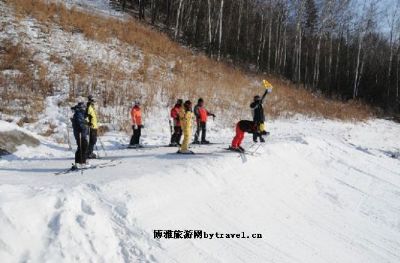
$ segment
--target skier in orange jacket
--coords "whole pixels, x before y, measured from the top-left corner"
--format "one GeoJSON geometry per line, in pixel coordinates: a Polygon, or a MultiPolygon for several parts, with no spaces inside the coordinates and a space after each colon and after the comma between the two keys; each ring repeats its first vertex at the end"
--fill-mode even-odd
{"type": "Polygon", "coordinates": [[[209,116],[213,116],[215,119],[215,114],[212,113],[207,110],[204,106],[204,101],[201,97],[200,99],[199,97],[197,105],[194,108],[194,113],[196,117],[196,121],[197,127],[193,144],[209,144],[210,142],[206,140],[206,125],[208,117],[209,116]],[[200,133],[201,131],[201,141],[199,141],[200,133]]]}
{"type": "Polygon", "coordinates": [[[141,130],[143,127],[142,118],[142,114],[139,101],[135,101],[134,105],[130,111],[132,128],[133,130],[133,134],[130,141],[129,147],[134,147],[132,148],[140,147],[140,142],[141,130]]]}

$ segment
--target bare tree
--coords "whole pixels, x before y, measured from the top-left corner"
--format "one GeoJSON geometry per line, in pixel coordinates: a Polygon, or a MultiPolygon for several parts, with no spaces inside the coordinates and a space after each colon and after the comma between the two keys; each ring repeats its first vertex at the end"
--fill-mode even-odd
{"type": "Polygon", "coordinates": [[[222,41],[223,23],[223,16],[224,0],[221,0],[219,16],[219,32],[218,49],[218,61],[220,60],[221,56],[221,45],[222,41]]]}
{"type": "Polygon", "coordinates": [[[389,50],[390,48],[389,57],[388,69],[387,78],[388,83],[387,88],[387,94],[385,94],[389,97],[390,96],[391,80],[393,57],[394,45],[395,35],[394,37],[395,31],[395,27],[397,23],[399,23],[400,18],[399,17],[399,11],[400,3],[398,0],[397,3],[393,10],[393,8],[388,6],[386,12],[388,23],[389,29],[390,27],[389,38],[389,50]]]}
{"type": "Polygon", "coordinates": [[[364,38],[367,33],[371,30],[374,24],[374,19],[376,18],[377,10],[377,5],[379,1],[375,0],[371,0],[368,4],[366,0],[364,0],[363,7],[363,12],[358,22],[359,26],[358,31],[357,50],[357,54],[355,70],[353,86],[353,99],[357,98],[358,95],[360,82],[363,72],[365,60],[364,59],[365,57],[362,51],[364,42],[364,38]]]}

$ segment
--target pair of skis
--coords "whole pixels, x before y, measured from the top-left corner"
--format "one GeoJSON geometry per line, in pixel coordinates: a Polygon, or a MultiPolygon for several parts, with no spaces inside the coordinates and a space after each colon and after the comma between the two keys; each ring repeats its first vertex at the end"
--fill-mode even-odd
{"type": "Polygon", "coordinates": [[[261,144],[257,143],[253,143],[247,150],[243,150],[231,148],[232,147],[224,148],[225,149],[234,152],[243,154],[252,155],[257,155],[261,153],[258,153],[259,148],[260,150],[261,144]]]}
{"type": "Polygon", "coordinates": [[[114,159],[100,163],[91,165],[87,167],[80,168],[76,168],[72,167],[55,173],[55,175],[62,175],[72,173],[81,172],[81,173],[86,170],[90,170],[94,169],[110,167],[114,167],[119,164],[121,163],[121,161],[117,159],[114,159]]]}
{"type": "Polygon", "coordinates": [[[260,152],[259,154],[258,151],[261,146],[261,144],[254,143],[247,149],[249,150],[244,151],[233,149],[230,147],[226,149],[226,150],[237,153],[239,154],[238,158],[239,156],[244,164],[245,163],[247,162],[247,156],[260,156],[260,152]]]}

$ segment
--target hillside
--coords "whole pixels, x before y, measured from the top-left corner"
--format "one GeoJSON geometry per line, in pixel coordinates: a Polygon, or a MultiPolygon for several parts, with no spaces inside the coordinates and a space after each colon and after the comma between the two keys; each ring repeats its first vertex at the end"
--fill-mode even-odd
{"type": "MultiPolygon", "coordinates": [[[[305,90],[296,88],[288,82],[272,76],[257,75],[244,72],[227,65],[215,62],[200,54],[195,53],[173,42],[166,36],[130,18],[119,15],[104,15],[104,10],[88,13],[82,8],[74,6],[67,7],[61,4],[24,0],[8,0],[0,3],[2,9],[0,42],[3,50],[0,56],[2,63],[0,79],[2,98],[2,119],[8,119],[22,123],[35,123],[38,119],[44,129],[50,132],[63,124],[53,118],[44,120],[47,116],[38,116],[51,104],[57,106],[51,110],[56,110],[64,115],[68,113],[69,107],[88,94],[94,94],[99,100],[99,110],[102,121],[118,129],[125,129],[127,112],[133,100],[141,98],[146,115],[152,116],[152,111],[158,113],[173,104],[177,97],[195,100],[199,97],[205,98],[210,108],[224,118],[216,119],[222,125],[231,127],[239,119],[248,117],[247,107],[253,96],[262,92],[261,79],[267,78],[275,85],[275,92],[268,98],[267,113],[272,118],[293,116],[299,114],[314,117],[337,118],[345,120],[361,120],[370,117],[373,111],[357,103],[343,103],[326,99],[317,94],[313,94],[305,90]],[[43,126],[44,122],[48,125],[47,129],[43,126]]],[[[157,118],[164,121],[168,116],[167,111],[157,118]]]]}
{"type": "Polygon", "coordinates": [[[28,0],[0,0],[0,154],[11,152],[0,157],[0,262],[125,262],[240,262],[347,263],[362,262],[375,263],[400,262],[400,124],[376,118],[374,110],[358,102],[343,103],[306,90],[276,76],[251,72],[212,60],[203,54],[178,44],[162,33],[122,13],[110,9],[107,0],[32,1],[28,0]],[[195,155],[178,155],[175,148],[165,146],[170,142],[169,110],[177,98],[196,100],[199,96],[205,98],[207,107],[217,114],[208,122],[208,139],[215,144],[190,146],[195,155]],[[95,151],[101,159],[90,160],[91,168],[74,172],[66,172],[74,161],[75,145],[69,118],[72,114],[70,107],[86,99],[88,94],[93,94],[98,102],[96,106],[101,124],[101,135],[95,151]],[[249,104],[255,94],[263,93],[261,79],[268,79],[275,87],[266,100],[267,130],[271,133],[264,144],[254,144],[247,133],[243,145],[249,153],[241,154],[225,150],[234,136],[234,125],[239,119],[251,119],[249,104]],[[143,149],[126,149],[131,132],[128,112],[134,100],[142,100],[144,112],[143,149]]]}

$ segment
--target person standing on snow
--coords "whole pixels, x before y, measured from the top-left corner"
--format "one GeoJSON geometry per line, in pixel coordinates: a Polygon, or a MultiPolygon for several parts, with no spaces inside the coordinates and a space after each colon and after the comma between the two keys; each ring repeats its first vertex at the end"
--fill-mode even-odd
{"type": "Polygon", "coordinates": [[[181,109],[180,116],[180,121],[183,132],[183,136],[184,136],[182,144],[178,153],[188,154],[193,153],[193,152],[189,150],[189,143],[191,135],[192,127],[192,115],[193,117],[192,110],[192,104],[190,100],[188,100],[184,102],[183,109],[181,109]]]}
{"type": "Polygon", "coordinates": [[[140,147],[140,143],[141,129],[143,128],[142,119],[142,114],[139,101],[135,101],[134,105],[130,111],[132,128],[133,130],[133,134],[130,141],[129,147],[134,147],[132,148],[140,147]]]}
{"type": "Polygon", "coordinates": [[[180,146],[181,137],[182,135],[182,131],[179,114],[181,110],[183,102],[183,100],[182,99],[178,99],[174,107],[171,109],[170,116],[173,120],[173,133],[171,137],[170,147],[171,146],[180,146]]]}
{"type": "Polygon", "coordinates": [[[204,101],[201,97],[200,99],[199,97],[197,105],[194,108],[194,113],[196,117],[196,121],[197,127],[193,144],[209,144],[210,142],[206,140],[206,125],[208,117],[209,116],[213,116],[215,119],[215,114],[211,113],[205,109],[204,105],[204,101]],[[200,132],[202,133],[201,139],[201,143],[199,140],[200,132]]]}
{"type": "MultiPolygon", "coordinates": [[[[265,128],[264,124],[265,120],[265,116],[263,106],[263,102],[266,96],[269,92],[269,91],[270,90],[266,89],[262,97],[262,98],[258,95],[254,96],[254,99],[250,106],[252,112],[253,120],[257,125],[262,132],[265,128]]],[[[256,144],[258,137],[260,140],[260,142],[265,142],[264,138],[262,137],[261,133],[254,133],[253,136],[253,140],[256,144]]]]}
{"type": "Polygon", "coordinates": [[[236,134],[229,149],[234,151],[243,152],[244,152],[244,150],[241,146],[242,140],[243,142],[245,132],[257,135],[257,136],[264,135],[267,133],[265,131],[261,131],[259,130],[259,126],[256,122],[248,120],[242,120],[237,123],[236,128],[236,134]]]}
{"type": "Polygon", "coordinates": [[[86,109],[84,103],[80,102],[75,106],[71,108],[74,112],[73,118],[71,118],[74,136],[77,144],[77,149],[75,153],[75,163],[71,169],[78,169],[78,164],[82,166],[82,167],[87,165],[87,152],[88,142],[87,138],[88,134],[88,128],[86,120],[86,109]]]}
{"type": "Polygon", "coordinates": [[[98,126],[97,115],[94,106],[95,101],[92,95],[89,95],[86,110],[86,114],[88,119],[89,129],[89,144],[87,154],[87,158],[89,159],[93,159],[97,158],[96,154],[92,151],[94,151],[94,146],[96,145],[98,133],[97,134],[98,126]]]}

